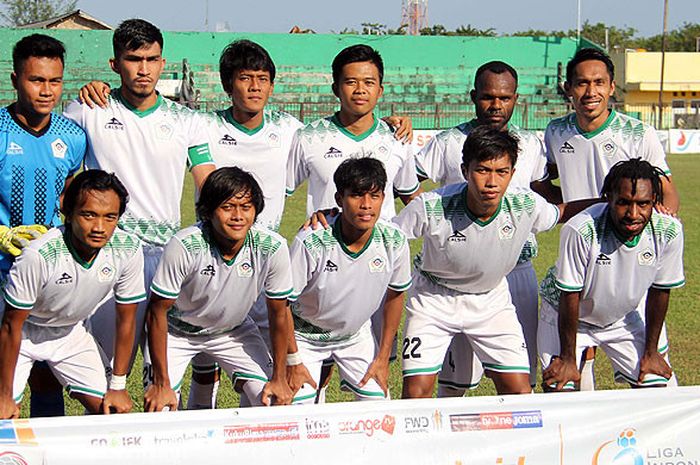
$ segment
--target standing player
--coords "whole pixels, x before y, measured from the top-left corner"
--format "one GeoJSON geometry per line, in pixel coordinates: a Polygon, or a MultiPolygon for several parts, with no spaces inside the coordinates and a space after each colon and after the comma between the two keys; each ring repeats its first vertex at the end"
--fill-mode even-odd
{"type": "MultiPolygon", "coordinates": [[[[509,123],[518,99],[517,87],[518,79],[516,70],[506,63],[499,61],[491,61],[479,67],[475,74],[474,87],[470,94],[477,118],[437,134],[416,156],[416,167],[420,178],[428,178],[444,186],[464,182],[461,166],[462,162],[462,148],[469,132],[477,126],[487,126],[502,131],[507,130],[518,138],[518,158],[510,185],[523,188],[538,187],[539,182],[546,177],[546,158],[542,142],[534,133],[522,130],[509,123]]],[[[537,255],[537,242],[532,234],[524,247],[516,267],[507,277],[509,288],[518,319],[522,327],[527,346],[530,365],[530,383],[534,388],[537,377],[537,330],[538,312],[537,279],[531,260],[537,255]]],[[[484,371],[463,335],[456,335],[449,348],[438,379],[438,397],[463,396],[467,388],[476,388],[484,371]]]]}
{"type": "MultiPolygon", "coordinates": [[[[619,113],[608,107],[609,101],[615,90],[613,63],[607,55],[598,49],[585,48],[578,51],[567,65],[565,88],[574,108],[575,112],[550,122],[545,133],[545,141],[550,173],[561,178],[561,198],[566,202],[600,195],[604,179],[612,166],[619,161],[639,157],[660,168],[667,176],[662,178],[663,200],[657,207],[668,213],[676,214],[679,207],[679,198],[671,178],[664,151],[654,128],[634,118],[619,113]]],[[[592,389],[594,385],[593,376],[593,354],[587,354],[588,361],[584,369],[582,385],[584,389],[592,389]]],[[[660,348],[665,354],[668,350],[668,340],[664,325],[661,335],[660,348]]],[[[670,384],[678,384],[675,375],[670,384]]]]}
{"type": "MultiPolygon", "coordinates": [[[[127,211],[120,220],[119,227],[138,236],[143,243],[145,259],[145,281],[149,286],[165,244],[180,227],[180,207],[185,169],[188,165],[198,188],[213,167],[206,138],[205,122],[202,116],[187,108],[164,98],[154,90],[166,62],[162,56],[163,38],[157,27],[141,19],[129,19],[120,24],[113,36],[114,58],[110,59],[110,67],[120,76],[121,86],[112,92],[107,108],[91,107],[74,101],[66,109],[66,115],[85,129],[90,144],[86,162],[87,169],[99,168],[116,173],[128,188],[131,198],[127,211]]],[[[111,356],[113,329],[107,322],[112,320],[111,305],[105,304],[90,320],[91,330],[107,355],[111,356]]],[[[145,305],[141,305],[138,312],[136,344],[142,342],[145,305]]],[[[147,359],[144,368],[144,376],[148,375],[147,359]]]]}
{"type": "Polygon", "coordinates": [[[405,208],[395,221],[410,238],[424,237],[422,253],[416,264],[417,270],[408,300],[403,352],[404,398],[430,397],[447,349],[454,335],[464,333],[500,394],[530,392],[528,355],[522,329],[516,317],[505,277],[515,266],[529,234],[551,229],[564,216],[573,213],[574,207],[552,205],[530,190],[516,187],[508,189],[518,155],[518,140],[510,133],[480,125],[470,132],[464,145],[462,171],[467,183],[455,184],[424,194],[405,208]],[[484,251],[489,251],[489,259],[484,261],[484,251]]]}
{"type": "Polygon", "coordinates": [[[143,256],[138,239],[133,235],[116,230],[117,222],[126,207],[128,193],[115,175],[96,170],[80,173],[66,190],[63,202],[66,226],[53,229],[27,247],[11,269],[5,291],[6,304],[0,331],[0,418],[17,417],[23,390],[32,362],[45,359],[64,387],[92,413],[115,411],[128,413],[132,404],[126,388],[126,378],[134,335],[137,302],[145,299],[143,276],[143,256]],[[107,389],[104,360],[93,336],[86,332],[83,322],[104,299],[113,291],[116,304],[116,339],[114,370],[107,389]]]}
{"type": "Polygon", "coordinates": [[[203,185],[197,205],[197,213],[202,222],[178,232],[168,243],[151,286],[152,293],[148,314],[148,336],[153,366],[153,383],[145,394],[145,408],[149,411],[159,411],[166,407],[177,409],[178,402],[174,391],[179,390],[187,365],[196,354],[205,352],[229,372],[236,388],[242,388],[253,405],[289,404],[293,397],[286,380],[286,354],[290,333],[287,298],[292,291],[292,279],[288,251],[285,239],[270,230],[253,225],[259,212],[263,212],[264,200],[260,187],[251,175],[235,167],[219,169],[212,173],[203,185]],[[255,323],[247,317],[253,303],[264,290],[267,300],[273,358],[272,378],[268,382],[270,359],[266,346],[255,323]]]}
{"type": "MultiPolygon", "coordinates": [[[[307,212],[309,216],[316,211],[335,207],[333,174],[344,159],[366,156],[380,160],[384,165],[387,175],[384,201],[380,217],[388,222],[395,215],[394,192],[398,194],[404,205],[419,194],[420,188],[415,171],[415,163],[409,147],[396,140],[389,125],[374,116],[374,109],[383,92],[383,83],[384,68],[382,59],[379,53],[367,45],[353,45],[342,50],[334,59],[332,65],[333,81],[332,90],[340,102],[340,110],[332,116],[312,122],[298,131],[294,140],[287,167],[287,191],[290,195],[301,183],[308,179],[307,212]]],[[[381,314],[377,313],[373,326],[377,342],[381,337],[381,314]]]]}
{"type": "MultiPolygon", "coordinates": [[[[394,226],[379,219],[385,194],[386,173],[380,160],[366,157],[345,160],[335,172],[336,200],[342,210],[329,229],[299,231],[291,249],[292,266],[294,278],[294,296],[290,297],[296,335],[296,344],[292,344],[291,353],[298,345],[299,353],[290,357],[305,365],[314,380],[320,381],[322,362],[331,357],[339,367],[342,387],[353,392],[359,400],[388,399],[389,358],[401,318],[404,291],[410,286],[410,251],[405,235],[394,226]],[[383,320],[381,337],[378,345],[372,334],[370,317],[383,307],[383,320]],[[351,281],[357,286],[347,286],[351,281]]],[[[312,403],[316,397],[316,389],[305,383],[294,400],[300,403],[312,403]]],[[[293,381],[291,386],[294,391],[302,386],[293,381]]]]}
{"type": "Polygon", "coordinates": [[[585,348],[591,346],[601,346],[610,359],[617,379],[638,387],[666,385],[672,374],[671,369],[658,350],[659,336],[668,307],[671,289],[684,285],[683,262],[683,231],[681,223],[673,217],[653,211],[656,203],[663,201],[663,172],[646,161],[636,158],[614,164],[604,181],[602,191],[607,203],[593,206],[571,219],[561,230],[559,253],[555,274],[555,286],[561,292],[558,307],[544,299],[540,325],[540,341],[544,388],[559,390],[579,382],[579,361],[585,348]],[[646,295],[646,324],[636,309],[646,295]]]}
{"type": "MultiPolygon", "coordinates": [[[[60,194],[80,167],[86,150],[85,134],[76,124],[51,111],[60,101],[62,93],[65,49],[61,42],[47,35],[33,34],[22,39],[14,45],[12,83],[17,92],[17,101],[0,111],[0,288],[5,281],[14,257],[20,253],[20,248],[27,245],[29,239],[36,238],[49,227],[60,225],[59,206],[60,194]]],[[[63,396],[60,385],[50,372],[47,365],[40,362],[32,372],[29,383],[32,389],[31,417],[63,415],[63,396]]]]}

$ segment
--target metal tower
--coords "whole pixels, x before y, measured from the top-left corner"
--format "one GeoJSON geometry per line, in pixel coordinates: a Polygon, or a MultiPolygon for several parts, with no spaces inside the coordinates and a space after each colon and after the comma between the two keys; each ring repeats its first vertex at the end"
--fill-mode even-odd
{"type": "Polygon", "coordinates": [[[428,27],[428,0],[402,0],[402,17],[401,26],[405,25],[407,28],[406,33],[409,35],[419,35],[421,29],[428,27]]]}

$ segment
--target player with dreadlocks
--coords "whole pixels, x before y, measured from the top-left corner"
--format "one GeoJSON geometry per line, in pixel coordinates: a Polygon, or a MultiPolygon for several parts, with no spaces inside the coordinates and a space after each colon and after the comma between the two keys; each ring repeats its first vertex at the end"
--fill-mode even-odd
{"type": "Polygon", "coordinates": [[[574,389],[580,379],[583,352],[586,347],[601,346],[612,362],[616,379],[637,387],[666,385],[672,374],[671,368],[658,351],[658,340],[668,307],[671,289],[681,287],[685,282],[683,270],[683,232],[681,223],[673,217],[657,212],[654,207],[663,201],[663,172],[639,157],[614,164],[604,181],[602,191],[606,202],[591,207],[572,218],[561,229],[559,258],[555,267],[547,277],[557,291],[546,293],[541,311],[538,338],[545,390],[574,389]],[[636,309],[645,304],[645,322],[636,309]]]}

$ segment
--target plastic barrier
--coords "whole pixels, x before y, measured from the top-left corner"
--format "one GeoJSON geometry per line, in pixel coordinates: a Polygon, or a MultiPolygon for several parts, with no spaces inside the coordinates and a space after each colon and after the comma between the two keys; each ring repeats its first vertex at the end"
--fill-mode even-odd
{"type": "Polygon", "coordinates": [[[334,463],[352,464],[529,465],[697,465],[700,461],[700,386],[672,389],[626,390],[563,394],[374,402],[209,411],[196,411],[6,421],[0,422],[0,465],[114,464],[290,464],[334,463]]]}
{"type": "Polygon", "coordinates": [[[700,130],[690,130],[672,129],[668,131],[669,135],[669,151],[674,154],[695,153],[700,153],[700,130]]]}

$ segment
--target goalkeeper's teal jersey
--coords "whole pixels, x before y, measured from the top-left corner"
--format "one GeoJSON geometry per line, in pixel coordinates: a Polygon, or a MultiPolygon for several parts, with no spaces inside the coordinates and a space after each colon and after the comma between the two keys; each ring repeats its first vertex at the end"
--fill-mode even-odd
{"type": "MultiPolygon", "coordinates": [[[[64,187],[66,178],[73,175],[80,167],[86,151],[86,137],[84,131],[77,125],[68,119],[52,113],[50,123],[42,131],[36,132],[24,126],[16,117],[12,106],[0,109],[0,224],[12,227],[21,225],[42,224],[50,226],[61,225],[59,210],[59,197],[64,187]]],[[[0,260],[0,271],[7,271],[12,264],[8,257],[2,256],[0,260]]]]}

